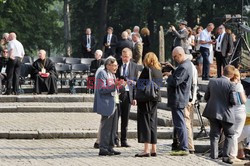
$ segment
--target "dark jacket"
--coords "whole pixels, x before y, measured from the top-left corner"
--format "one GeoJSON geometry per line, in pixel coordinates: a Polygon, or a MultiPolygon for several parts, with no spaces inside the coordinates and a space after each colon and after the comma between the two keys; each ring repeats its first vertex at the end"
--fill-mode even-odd
{"type": "Polygon", "coordinates": [[[104,60],[103,59],[97,60],[96,59],[92,61],[90,67],[90,71],[91,73],[95,73],[100,66],[104,64],[104,60]]]}
{"type": "Polygon", "coordinates": [[[117,43],[117,36],[113,34],[112,35],[110,45],[110,47],[105,46],[105,45],[107,42],[107,35],[105,35],[103,41],[103,45],[105,48],[105,52],[110,51],[111,55],[115,55],[115,51],[117,43]]]}
{"type": "MultiPolygon", "coordinates": [[[[150,68],[151,70],[152,81],[153,81],[160,87],[162,86],[162,82],[163,78],[161,70],[158,70],[154,68],[150,68]]],[[[137,82],[138,85],[142,85],[142,83],[145,83],[147,85],[149,82],[149,71],[148,67],[144,67],[140,76],[137,82]]],[[[158,101],[161,101],[161,93],[159,93],[159,96],[158,101]]]]}
{"type": "Polygon", "coordinates": [[[8,58],[0,57],[0,73],[2,69],[2,67],[7,67],[8,58]]]}
{"type": "Polygon", "coordinates": [[[215,119],[223,121],[230,123],[234,123],[235,121],[234,113],[232,109],[228,109],[233,105],[235,104],[233,98],[232,92],[234,91],[234,87],[232,83],[229,80],[229,79],[224,76],[221,76],[223,77],[212,79],[210,79],[207,90],[205,94],[205,99],[207,102],[207,104],[203,113],[203,116],[209,119],[215,119]]]}
{"type": "MultiPolygon", "coordinates": [[[[131,61],[129,63],[128,70],[128,74],[126,78],[128,80],[132,80],[136,82],[137,81],[138,73],[138,69],[137,64],[131,61]]],[[[129,85],[129,94],[131,104],[133,102],[131,101],[135,99],[135,85],[129,85]]],[[[116,77],[119,78],[121,78],[121,69],[123,64],[121,60],[119,62],[118,60],[118,65],[119,65],[118,69],[116,73],[116,77]]]]}
{"type": "MultiPolygon", "coordinates": [[[[82,38],[82,42],[83,54],[87,53],[87,35],[84,35],[82,38]]],[[[91,43],[90,48],[91,46],[90,50],[91,48],[91,52],[93,55],[96,49],[96,43],[95,38],[92,34],[91,37],[91,43]]]]}
{"type": "Polygon", "coordinates": [[[117,43],[116,50],[116,58],[117,60],[121,59],[122,51],[124,48],[128,48],[131,49],[131,52],[133,48],[133,44],[132,41],[131,41],[127,39],[123,39],[121,40],[117,43]]]}
{"type": "Polygon", "coordinates": [[[181,64],[179,64],[179,65],[172,75],[168,77],[167,82],[167,86],[168,102],[168,106],[172,108],[185,108],[187,105],[189,101],[191,87],[192,81],[192,66],[191,61],[187,59],[181,64]]]}

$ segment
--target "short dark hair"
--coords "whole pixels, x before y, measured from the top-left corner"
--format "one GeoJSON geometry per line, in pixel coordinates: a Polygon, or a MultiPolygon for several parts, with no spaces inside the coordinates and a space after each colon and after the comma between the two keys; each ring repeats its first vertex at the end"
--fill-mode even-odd
{"type": "Polygon", "coordinates": [[[113,31],[113,26],[112,28],[111,26],[106,29],[109,30],[109,29],[113,31]]]}

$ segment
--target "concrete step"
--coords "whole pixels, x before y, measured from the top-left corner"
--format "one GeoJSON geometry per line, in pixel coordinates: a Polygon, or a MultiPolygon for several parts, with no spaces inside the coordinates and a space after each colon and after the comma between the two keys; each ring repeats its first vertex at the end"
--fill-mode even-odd
{"type": "MultiPolygon", "coordinates": [[[[164,110],[160,109],[158,109],[157,112],[158,122],[158,126],[172,127],[173,126],[172,121],[172,116],[171,111],[164,110]]],[[[131,109],[130,115],[130,119],[137,120],[137,108],[133,106],[131,109]]],[[[194,113],[194,115],[193,126],[200,127],[201,125],[200,121],[199,121],[197,113],[194,113]]],[[[209,125],[209,121],[206,118],[202,117],[203,122],[205,126],[208,126],[209,125]]]]}
{"type": "Polygon", "coordinates": [[[27,94],[24,94],[20,95],[4,95],[0,96],[0,101],[1,103],[8,102],[48,102],[52,103],[67,102],[93,102],[94,100],[94,95],[92,94],[61,94],[51,95],[43,94],[39,95],[27,94]]]}
{"type": "MultiPolygon", "coordinates": [[[[162,97],[161,102],[158,103],[158,108],[164,110],[170,111],[171,110],[167,105],[168,99],[164,97],[162,97]]],[[[202,114],[205,108],[206,104],[207,103],[203,102],[198,103],[200,104],[200,111],[202,114]]]]}
{"type": "MultiPolygon", "coordinates": [[[[40,139],[45,138],[96,138],[100,122],[101,116],[95,113],[51,113],[48,112],[44,113],[1,113],[0,120],[0,138],[19,139],[29,139],[36,138],[40,139]]],[[[168,127],[158,126],[158,137],[164,139],[168,139],[172,137],[172,127],[168,127]]],[[[128,126],[128,138],[137,138],[137,122],[131,119],[128,126]]],[[[199,133],[200,129],[199,127],[194,127],[195,136],[199,133]]],[[[120,121],[118,126],[120,132],[120,121]]],[[[209,127],[206,127],[207,131],[209,131],[209,127]]]]}
{"type": "Polygon", "coordinates": [[[57,102],[59,103],[51,102],[4,102],[6,103],[1,103],[0,110],[1,113],[5,113],[28,112],[71,112],[93,112],[93,103],[91,102],[57,102]]]}

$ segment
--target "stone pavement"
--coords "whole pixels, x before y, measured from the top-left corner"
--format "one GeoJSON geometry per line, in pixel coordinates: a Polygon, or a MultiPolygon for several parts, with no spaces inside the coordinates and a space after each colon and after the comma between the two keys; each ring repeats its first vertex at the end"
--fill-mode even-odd
{"type": "Polygon", "coordinates": [[[127,166],[150,166],[154,165],[181,166],[187,165],[188,166],[204,166],[227,165],[218,160],[210,160],[210,157],[195,154],[187,156],[182,157],[178,156],[169,156],[171,140],[158,140],[157,151],[158,149],[158,157],[142,158],[135,158],[134,155],[140,152],[143,148],[142,144],[137,143],[137,140],[133,139],[127,141],[133,146],[130,148],[117,148],[115,149],[122,152],[121,156],[103,157],[98,156],[99,150],[92,147],[95,140],[93,139],[53,139],[31,140],[10,140],[0,139],[0,166],[30,166],[28,165],[36,166],[57,166],[61,165],[66,166],[108,166],[112,165],[127,166]]]}

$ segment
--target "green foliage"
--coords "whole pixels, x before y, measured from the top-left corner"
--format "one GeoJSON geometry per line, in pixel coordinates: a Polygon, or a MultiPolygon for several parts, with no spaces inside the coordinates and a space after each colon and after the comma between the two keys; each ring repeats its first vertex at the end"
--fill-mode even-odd
{"type": "Polygon", "coordinates": [[[1,8],[0,15],[1,15],[0,22],[0,31],[1,33],[5,32],[9,32],[13,31],[17,33],[18,38],[24,46],[25,50],[27,54],[31,54],[33,52],[38,49],[45,49],[49,51],[55,48],[59,49],[62,45],[63,37],[63,24],[61,24],[59,20],[61,20],[63,15],[62,11],[58,11],[50,7],[55,2],[52,0],[36,0],[32,1],[26,0],[6,0],[6,2],[0,4],[0,10],[1,8]]]}

